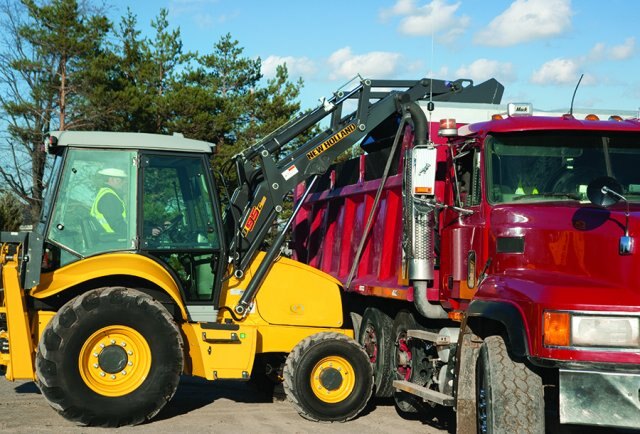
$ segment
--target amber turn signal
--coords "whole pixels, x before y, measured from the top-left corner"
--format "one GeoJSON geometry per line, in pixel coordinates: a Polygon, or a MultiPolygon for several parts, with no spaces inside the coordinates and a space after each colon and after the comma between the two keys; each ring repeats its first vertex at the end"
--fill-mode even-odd
{"type": "Polygon", "coordinates": [[[570,317],[569,313],[563,312],[544,312],[544,346],[569,346],[570,342],[570,317]]]}

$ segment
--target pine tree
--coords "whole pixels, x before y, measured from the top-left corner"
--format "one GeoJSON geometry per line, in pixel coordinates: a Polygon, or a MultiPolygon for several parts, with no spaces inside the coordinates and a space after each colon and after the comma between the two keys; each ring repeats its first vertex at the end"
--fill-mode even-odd
{"type": "Polygon", "coordinates": [[[82,80],[78,78],[90,59],[94,59],[109,28],[109,22],[103,15],[90,13],[81,9],[75,0],[54,0],[41,6],[33,0],[21,0],[20,4],[6,0],[0,7],[3,32],[2,51],[0,55],[0,113],[8,126],[7,151],[0,167],[0,177],[12,191],[29,205],[32,221],[36,220],[40,213],[43,191],[46,184],[44,179],[46,160],[42,145],[46,133],[52,130],[80,128],[88,123],[92,114],[77,103],[83,100],[82,80]]]}
{"type": "Polygon", "coordinates": [[[22,222],[24,214],[24,207],[12,193],[8,192],[0,193],[0,230],[5,231],[17,231],[22,222]]]}

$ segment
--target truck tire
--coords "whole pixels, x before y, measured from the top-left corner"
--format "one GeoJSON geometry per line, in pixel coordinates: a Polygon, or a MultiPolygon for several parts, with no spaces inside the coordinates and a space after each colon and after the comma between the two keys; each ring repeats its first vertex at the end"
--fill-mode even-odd
{"type": "Polygon", "coordinates": [[[391,339],[393,323],[390,317],[380,310],[373,307],[368,307],[364,312],[362,319],[358,340],[367,353],[373,369],[375,392],[375,397],[391,397],[393,394],[393,372],[390,368],[391,360],[390,354],[394,349],[391,339]]]}
{"type": "Polygon", "coordinates": [[[179,329],[166,309],[148,295],[133,289],[121,287],[106,287],[86,292],[65,304],[46,327],[39,342],[36,360],[36,376],[40,390],[51,406],[65,418],[83,425],[110,427],[138,424],[153,417],[174,396],[183,366],[183,342],[179,329]]]}
{"type": "Polygon", "coordinates": [[[372,394],[373,384],[372,368],[367,355],[360,345],[354,340],[338,333],[323,332],[312,335],[304,339],[295,346],[287,358],[283,374],[284,378],[284,390],[289,400],[301,416],[311,421],[344,422],[354,418],[365,408],[372,394]]]}
{"type": "MultiPolygon", "coordinates": [[[[409,312],[401,311],[396,316],[393,323],[393,329],[392,337],[394,344],[394,350],[391,355],[391,364],[394,375],[394,379],[409,381],[414,380],[416,364],[416,359],[414,356],[415,350],[407,336],[407,330],[414,329],[418,327],[413,315],[409,312]]],[[[396,407],[400,414],[407,413],[416,413],[421,411],[424,407],[422,399],[402,391],[396,390],[393,395],[396,407]]]]}
{"type": "Polygon", "coordinates": [[[477,367],[477,417],[479,433],[527,433],[536,434],[545,432],[544,404],[544,397],[542,381],[538,375],[529,369],[525,363],[512,360],[508,353],[506,345],[501,336],[490,336],[484,340],[480,350],[477,367]]]}

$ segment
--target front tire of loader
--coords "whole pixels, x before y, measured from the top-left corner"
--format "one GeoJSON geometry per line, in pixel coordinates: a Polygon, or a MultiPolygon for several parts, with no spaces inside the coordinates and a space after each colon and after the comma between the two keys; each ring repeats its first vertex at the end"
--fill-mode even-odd
{"type": "Polygon", "coordinates": [[[36,361],[36,373],[38,384],[43,394],[52,407],[67,419],[85,425],[108,427],[139,424],[155,416],[175,393],[183,366],[183,341],[177,326],[166,309],[148,295],[133,289],[118,287],[109,287],[89,291],[70,301],[61,308],[45,329],[39,343],[36,361]]]}
{"type": "Polygon", "coordinates": [[[336,422],[344,422],[354,418],[365,408],[372,394],[373,384],[372,368],[366,353],[356,341],[342,334],[325,332],[309,336],[296,345],[287,358],[283,374],[284,378],[284,390],[289,400],[301,416],[311,421],[336,422]]]}

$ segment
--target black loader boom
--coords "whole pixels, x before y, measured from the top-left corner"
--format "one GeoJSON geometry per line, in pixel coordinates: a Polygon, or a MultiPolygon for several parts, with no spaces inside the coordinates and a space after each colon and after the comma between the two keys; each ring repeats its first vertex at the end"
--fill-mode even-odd
{"type": "MultiPolygon", "coordinates": [[[[285,198],[301,181],[308,181],[304,197],[308,194],[318,176],[323,174],[340,154],[355,144],[393,114],[409,117],[415,130],[416,144],[424,144],[426,140],[426,116],[416,101],[423,99],[434,101],[457,101],[487,103],[500,102],[504,88],[500,83],[492,79],[476,86],[469,80],[448,81],[431,79],[411,80],[379,80],[359,79],[359,84],[349,91],[337,91],[330,99],[324,101],[316,108],[293,119],[254,145],[238,154],[234,158],[239,185],[232,195],[225,219],[225,226],[230,243],[230,256],[236,277],[241,277],[263,242],[272,224],[282,211],[285,198]],[[291,142],[327,118],[329,126],[295,149],[283,156],[282,152],[291,142]],[[347,114],[343,114],[346,103],[354,101],[358,104],[356,109],[347,114]]],[[[297,213],[296,209],[268,250],[264,260],[235,308],[237,314],[244,316],[272,262],[278,255],[287,230],[297,213]]]]}

